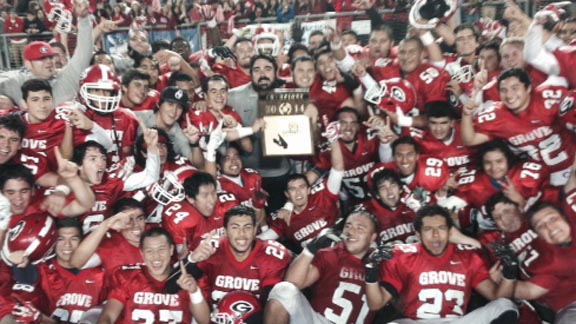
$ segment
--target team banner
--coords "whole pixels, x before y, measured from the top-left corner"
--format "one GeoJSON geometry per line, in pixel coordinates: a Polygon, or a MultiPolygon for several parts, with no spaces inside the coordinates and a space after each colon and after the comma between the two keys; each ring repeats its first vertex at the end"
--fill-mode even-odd
{"type": "MultiPolygon", "coordinates": [[[[195,27],[190,27],[189,28],[185,28],[176,31],[172,30],[160,30],[148,31],[149,43],[151,44],[160,39],[173,40],[176,36],[180,36],[188,40],[193,53],[201,49],[201,39],[199,29],[195,27]]],[[[128,30],[107,34],[103,37],[104,49],[107,52],[113,55],[121,55],[127,51],[128,41],[128,30]]]]}
{"type": "Polygon", "coordinates": [[[263,156],[311,155],[314,153],[312,126],[310,118],[303,114],[309,102],[309,91],[302,89],[276,89],[273,91],[261,96],[258,103],[260,117],[264,119],[265,123],[263,135],[263,156]]]}

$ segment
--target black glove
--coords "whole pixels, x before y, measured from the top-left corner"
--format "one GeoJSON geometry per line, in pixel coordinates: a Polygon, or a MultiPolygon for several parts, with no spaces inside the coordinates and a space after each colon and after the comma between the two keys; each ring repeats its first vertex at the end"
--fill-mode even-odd
{"type": "Polygon", "coordinates": [[[223,59],[232,58],[233,60],[237,60],[237,58],[235,54],[231,51],[231,49],[225,46],[217,46],[213,47],[211,52],[214,57],[219,57],[223,59]]]}
{"type": "Polygon", "coordinates": [[[491,243],[490,246],[495,256],[501,260],[503,267],[503,274],[504,278],[511,280],[517,279],[519,270],[519,263],[516,254],[511,249],[509,244],[500,241],[491,243]]]}
{"type": "Polygon", "coordinates": [[[335,244],[341,241],[340,233],[333,229],[329,229],[319,235],[306,245],[306,249],[313,255],[314,255],[321,249],[333,246],[335,244]]]}
{"type": "Polygon", "coordinates": [[[392,259],[394,246],[385,244],[382,242],[380,242],[377,247],[377,248],[370,252],[364,257],[365,271],[365,283],[375,283],[379,281],[379,275],[380,263],[384,260],[388,260],[392,259]]]}
{"type": "Polygon", "coordinates": [[[296,43],[298,43],[302,42],[302,40],[304,32],[301,26],[300,22],[299,22],[295,20],[292,24],[291,27],[291,36],[292,40],[296,43]]]}

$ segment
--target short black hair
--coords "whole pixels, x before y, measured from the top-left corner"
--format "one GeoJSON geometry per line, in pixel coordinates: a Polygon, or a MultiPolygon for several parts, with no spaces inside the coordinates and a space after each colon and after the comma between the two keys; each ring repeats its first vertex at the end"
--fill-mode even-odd
{"type": "Polygon", "coordinates": [[[442,216],[441,217],[445,218],[449,230],[455,225],[447,209],[438,205],[425,205],[418,210],[416,214],[416,218],[414,222],[414,227],[416,232],[420,233],[423,225],[423,219],[426,217],[442,216]]]}
{"type": "Polygon", "coordinates": [[[304,55],[306,56],[301,56],[293,60],[291,60],[291,70],[294,71],[297,64],[301,62],[312,62],[315,69],[316,69],[315,59],[308,55],[304,55]]]}
{"type": "Polygon", "coordinates": [[[217,150],[216,155],[216,161],[219,166],[222,167],[226,153],[228,150],[229,149],[235,149],[240,155],[242,152],[242,150],[238,142],[230,142],[229,144],[228,142],[226,149],[223,153],[219,150],[217,150]]]}
{"type": "Polygon", "coordinates": [[[310,184],[307,178],[304,174],[299,173],[289,174],[287,181],[286,182],[286,186],[285,190],[286,192],[288,188],[288,184],[293,181],[300,179],[304,180],[304,181],[309,188],[310,186],[310,184]]]}
{"type": "Polygon", "coordinates": [[[251,218],[252,222],[253,225],[256,226],[256,221],[257,223],[255,210],[251,207],[246,206],[242,205],[238,205],[231,208],[227,211],[226,212],[224,218],[224,227],[226,228],[231,218],[235,216],[248,216],[251,218]]]}
{"type": "Polygon", "coordinates": [[[428,118],[432,117],[435,118],[440,118],[447,117],[452,120],[457,119],[457,114],[456,110],[452,107],[448,101],[432,101],[425,104],[426,112],[428,118]]]}
{"type": "Polygon", "coordinates": [[[214,74],[210,76],[203,79],[201,85],[202,93],[203,91],[206,95],[208,92],[209,86],[209,82],[214,81],[221,81],[225,82],[226,86],[226,87],[229,91],[230,86],[228,81],[226,77],[224,75],[220,74],[214,74]]]}
{"type": "Polygon", "coordinates": [[[306,52],[306,56],[310,56],[310,58],[312,54],[308,48],[308,47],[301,43],[295,43],[289,48],[288,53],[288,57],[289,61],[293,67],[294,61],[293,63],[294,58],[293,57],[296,51],[304,51],[306,52]]]}
{"type": "Polygon", "coordinates": [[[373,177],[373,186],[372,190],[374,194],[378,193],[378,189],[381,184],[386,181],[392,181],[396,183],[402,188],[404,184],[402,181],[400,176],[398,172],[392,169],[386,168],[383,169],[378,171],[374,174],[372,175],[373,177]]]}
{"type": "Polygon", "coordinates": [[[399,145],[404,144],[410,145],[414,147],[417,154],[421,153],[420,152],[418,144],[412,137],[406,136],[402,136],[395,140],[392,144],[392,151],[394,155],[396,151],[396,149],[399,145]]]}
{"type": "Polygon", "coordinates": [[[79,166],[83,165],[83,160],[85,156],[88,149],[91,148],[95,148],[101,153],[106,156],[106,149],[99,143],[93,140],[89,140],[79,145],[74,147],[73,155],[71,161],[75,163],[79,166]]]}
{"type": "Polygon", "coordinates": [[[526,71],[526,70],[519,68],[513,68],[505,71],[498,77],[498,89],[500,89],[500,86],[503,81],[513,77],[515,77],[528,88],[531,84],[531,80],[529,75],[526,71]]]}
{"type": "Polygon", "coordinates": [[[60,218],[56,220],[56,227],[57,229],[68,228],[76,228],[78,231],[80,239],[83,239],[84,235],[83,231],[82,224],[78,217],[67,217],[63,218],[60,218]]]}
{"type": "Polygon", "coordinates": [[[170,233],[165,229],[161,227],[155,227],[145,231],[140,238],[140,248],[143,249],[143,244],[146,238],[150,238],[154,237],[165,236],[169,244],[169,245],[174,246],[174,241],[170,233]]]}
{"type": "Polygon", "coordinates": [[[111,214],[114,215],[120,212],[130,209],[137,208],[135,209],[140,209],[145,216],[146,214],[146,209],[144,205],[139,201],[133,198],[125,198],[127,197],[119,199],[115,202],[111,209],[111,214]]]}
{"type": "Polygon", "coordinates": [[[375,32],[385,32],[388,36],[391,41],[394,41],[394,34],[393,29],[389,26],[385,24],[381,24],[377,26],[373,26],[371,31],[370,34],[370,35],[375,32]]]}
{"type": "Polygon", "coordinates": [[[193,81],[193,78],[189,74],[179,71],[175,72],[173,72],[170,76],[168,80],[168,86],[176,86],[176,82],[189,82],[193,81]]]}
{"type": "Polygon", "coordinates": [[[274,75],[276,75],[278,71],[278,65],[276,61],[272,56],[265,54],[257,54],[251,58],[250,65],[250,73],[252,76],[253,70],[253,68],[256,61],[261,59],[269,61],[273,66],[274,71],[274,75]]]}
{"type": "Polygon", "coordinates": [[[196,199],[196,198],[199,193],[201,187],[207,185],[211,185],[217,188],[217,183],[213,176],[207,173],[203,172],[196,172],[196,173],[187,178],[184,182],[185,195],[190,198],[196,199]]]}
{"type": "Polygon", "coordinates": [[[483,170],[484,160],[486,154],[490,152],[497,151],[503,153],[507,160],[508,171],[509,171],[516,162],[517,158],[508,145],[504,140],[499,139],[490,141],[481,145],[478,149],[476,154],[478,163],[479,170],[483,170]]]}
{"type": "Polygon", "coordinates": [[[481,35],[478,29],[475,25],[469,23],[465,23],[457,26],[454,30],[454,35],[461,31],[468,29],[472,31],[475,37],[477,42],[480,42],[480,37],[481,35]]]}
{"type": "Polygon", "coordinates": [[[495,206],[500,203],[509,204],[511,204],[519,208],[519,207],[518,203],[513,201],[509,198],[502,192],[498,192],[490,197],[488,201],[486,202],[485,206],[487,215],[494,220],[493,215],[493,211],[495,210],[495,206]]]}
{"type": "Polygon", "coordinates": [[[31,92],[46,91],[50,93],[51,97],[53,95],[52,91],[52,87],[49,82],[45,80],[35,79],[31,79],[24,82],[21,87],[22,97],[25,100],[27,100],[30,91],[31,92]]]}
{"type": "Polygon", "coordinates": [[[20,138],[20,142],[25,137],[27,128],[26,123],[22,119],[21,115],[16,113],[11,113],[13,114],[8,114],[0,117],[0,127],[8,130],[17,133],[20,138]]]}
{"type": "Polygon", "coordinates": [[[91,66],[97,63],[95,61],[96,56],[101,55],[105,55],[111,58],[112,63],[114,63],[114,59],[110,54],[103,50],[99,50],[92,54],[92,56],[89,65],[91,66]]]}
{"type": "MultiPolygon", "coordinates": [[[[146,159],[143,154],[145,153],[146,149],[144,148],[145,142],[144,138],[144,134],[140,134],[137,138],[134,147],[134,156],[136,164],[144,168],[146,164],[146,159]]],[[[155,129],[158,134],[159,140],[161,137],[165,139],[167,146],[167,158],[166,158],[168,162],[174,162],[176,159],[176,153],[174,149],[173,144],[169,136],[165,130],[154,127],[150,127],[149,129],[155,129]]]]}
{"type": "Polygon", "coordinates": [[[341,36],[348,35],[352,35],[356,40],[357,41],[359,40],[359,36],[358,33],[351,29],[346,29],[341,32],[341,36]]]}
{"type": "Polygon", "coordinates": [[[561,208],[554,204],[547,202],[543,202],[535,204],[531,207],[530,207],[526,213],[526,218],[530,224],[531,228],[535,230],[533,223],[534,216],[539,212],[547,208],[551,208],[556,211],[567,221],[566,216],[562,210],[561,208]]]}
{"type": "Polygon", "coordinates": [[[161,50],[167,49],[168,50],[170,49],[171,45],[169,41],[165,39],[157,39],[151,44],[152,48],[152,53],[156,53],[160,51],[161,50]]]}
{"type": "Polygon", "coordinates": [[[0,190],[4,191],[4,187],[9,180],[22,180],[26,182],[33,190],[35,182],[34,176],[31,170],[25,166],[21,164],[12,164],[10,165],[6,165],[0,168],[0,190]]]}
{"type": "Polygon", "coordinates": [[[131,69],[127,71],[122,75],[122,85],[128,87],[130,83],[134,80],[145,80],[150,81],[151,77],[148,73],[138,69],[131,69]]]}

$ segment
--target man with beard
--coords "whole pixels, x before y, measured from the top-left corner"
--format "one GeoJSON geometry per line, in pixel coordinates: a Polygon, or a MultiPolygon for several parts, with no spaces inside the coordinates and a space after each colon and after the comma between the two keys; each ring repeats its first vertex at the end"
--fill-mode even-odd
{"type": "MultiPolygon", "coordinates": [[[[253,125],[258,117],[258,98],[259,94],[272,90],[281,86],[283,82],[277,79],[277,75],[278,67],[276,61],[270,56],[260,54],[252,58],[250,66],[250,73],[252,82],[243,86],[230,90],[228,100],[229,105],[238,113],[246,125],[253,125]]],[[[261,147],[262,133],[252,135],[253,145],[254,148],[252,152],[243,156],[243,166],[254,169],[261,173],[263,180],[262,186],[270,195],[267,211],[271,212],[280,208],[285,201],[282,190],[286,187],[290,165],[288,159],[284,157],[263,157],[261,147]]]]}

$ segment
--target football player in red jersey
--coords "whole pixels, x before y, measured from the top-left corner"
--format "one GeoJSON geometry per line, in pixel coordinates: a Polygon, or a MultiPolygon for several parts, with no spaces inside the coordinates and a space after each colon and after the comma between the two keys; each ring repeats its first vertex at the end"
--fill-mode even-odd
{"type": "MultiPolygon", "coordinates": [[[[249,292],[257,296],[262,306],[266,303],[268,295],[273,286],[281,281],[292,258],[291,252],[279,243],[271,240],[263,241],[255,238],[258,229],[255,212],[251,207],[243,206],[235,206],[228,210],[224,217],[225,237],[221,239],[219,246],[216,250],[211,247],[209,242],[205,242],[188,256],[187,271],[197,279],[205,295],[210,297],[211,304],[213,308],[228,293],[239,290],[249,292]]],[[[180,274],[176,272],[172,274],[176,279],[180,274]]]]}
{"type": "Polygon", "coordinates": [[[471,156],[474,154],[472,149],[465,146],[462,142],[459,124],[456,124],[456,112],[450,106],[448,102],[437,101],[429,103],[427,111],[428,122],[425,131],[414,127],[403,129],[403,134],[412,136],[419,145],[421,154],[443,159],[450,169],[450,173],[460,173],[470,168],[471,160],[471,156]]]}
{"type": "Polygon", "coordinates": [[[570,173],[569,169],[576,152],[576,141],[573,135],[559,119],[564,112],[561,105],[567,90],[562,86],[541,86],[533,90],[531,86],[531,82],[526,71],[519,69],[510,69],[501,74],[497,81],[502,102],[493,104],[482,109],[476,114],[477,105],[473,103],[464,107],[461,125],[461,130],[463,143],[468,146],[475,146],[496,138],[505,139],[519,151],[527,154],[534,160],[545,164],[550,170],[550,183],[555,186],[561,186],[566,182],[570,173]]]}
{"type": "MultiPolygon", "coordinates": [[[[435,205],[423,206],[418,212],[414,225],[422,243],[398,245],[386,254],[389,260],[383,261],[380,267],[374,267],[374,263],[368,263],[366,269],[366,292],[368,304],[371,310],[378,310],[397,296],[404,306],[403,314],[407,318],[394,321],[398,323],[463,323],[462,319],[476,323],[493,324],[516,323],[518,316],[516,305],[504,297],[512,296],[515,280],[510,270],[504,268],[505,278],[498,285],[491,280],[486,264],[480,255],[469,246],[449,244],[449,233],[453,223],[447,210],[435,205]],[[492,302],[467,314],[467,306],[473,289],[492,302]],[[447,318],[455,318],[452,322],[447,318]]],[[[503,270],[493,267],[490,272],[498,272],[503,270]]]]}
{"type": "Polygon", "coordinates": [[[241,150],[232,143],[223,154],[219,154],[217,159],[218,163],[219,175],[217,179],[223,191],[234,194],[241,204],[254,208],[257,216],[257,222],[260,227],[266,226],[266,216],[264,208],[266,204],[267,193],[262,190],[262,177],[257,171],[250,168],[244,168],[240,156],[241,150]]]}
{"type": "Polygon", "coordinates": [[[366,210],[377,218],[380,224],[380,231],[378,234],[378,240],[387,243],[413,243],[418,241],[414,230],[413,223],[415,219],[415,211],[410,206],[406,204],[406,200],[409,196],[409,190],[402,182],[398,173],[390,169],[383,169],[374,174],[373,179],[374,187],[372,191],[374,197],[357,206],[358,209],[366,210]]]}
{"type": "MultiPolygon", "coordinates": [[[[43,313],[36,315],[41,323],[50,323],[54,320],[60,323],[78,323],[86,311],[101,304],[104,299],[104,273],[101,268],[77,270],[70,263],[71,256],[78,247],[82,239],[82,228],[77,219],[71,218],[57,220],[57,232],[58,238],[55,248],[56,258],[36,266],[29,263],[25,269],[14,267],[16,277],[32,279],[28,282],[18,281],[20,285],[26,284],[34,290],[15,289],[23,286],[14,286],[15,293],[23,292],[23,296],[31,297],[35,302],[26,306],[35,308],[43,313]]],[[[21,319],[16,317],[17,322],[21,319]]]]}
{"type": "Polygon", "coordinates": [[[113,143],[111,160],[113,162],[119,162],[125,157],[131,155],[138,128],[138,122],[132,112],[128,109],[119,107],[122,94],[120,81],[114,72],[104,65],[92,65],[83,72],[80,82],[80,102],[87,107],[86,116],[102,127],[106,132],[113,143]]]}
{"type": "MultiPolygon", "coordinates": [[[[343,187],[349,195],[352,204],[356,204],[368,198],[368,189],[366,185],[366,177],[369,171],[380,158],[379,151],[382,145],[377,133],[367,130],[364,126],[360,124],[361,117],[354,108],[348,107],[344,107],[336,113],[335,117],[340,126],[340,137],[338,141],[343,158],[344,164],[344,170],[343,187]]],[[[331,148],[327,147],[326,149],[322,150],[318,156],[314,158],[315,167],[305,174],[309,183],[313,183],[333,166],[331,148]]]]}
{"type": "Polygon", "coordinates": [[[344,162],[340,144],[338,140],[340,134],[338,122],[333,122],[328,125],[324,134],[331,146],[331,157],[332,167],[326,180],[323,179],[311,187],[305,175],[293,174],[289,176],[285,194],[289,203],[272,215],[272,220],[269,229],[258,236],[262,239],[274,239],[282,238],[298,245],[303,246],[320,233],[323,229],[328,228],[335,224],[340,215],[338,203],[342,180],[344,176],[344,162]]]}
{"type": "Polygon", "coordinates": [[[122,196],[123,192],[127,192],[146,187],[152,184],[158,180],[160,168],[158,142],[158,137],[155,130],[144,129],[144,132],[147,145],[147,154],[146,167],[143,171],[130,174],[126,176],[119,176],[123,169],[111,167],[115,172],[107,172],[107,159],[105,150],[99,143],[92,141],[88,141],[76,147],[74,151],[73,161],[79,165],[79,174],[83,181],[89,185],[96,196],[96,200],[93,204],[91,210],[81,216],[85,233],[90,232],[94,226],[100,223],[111,215],[109,213],[109,208],[122,196]]]}
{"type": "Polygon", "coordinates": [[[185,257],[189,251],[193,251],[200,243],[204,238],[211,237],[211,243],[216,245],[224,231],[223,225],[225,212],[232,207],[240,204],[232,193],[217,192],[217,185],[216,181],[212,175],[202,172],[198,172],[185,180],[184,184],[185,196],[184,200],[180,202],[174,202],[165,207],[162,222],[164,228],[171,233],[174,238],[179,258],[185,257]]]}
{"type": "Polygon", "coordinates": [[[140,263],[142,262],[141,254],[138,251],[140,247],[140,239],[145,229],[145,213],[144,206],[136,200],[129,198],[122,198],[112,205],[110,212],[113,216],[105,220],[99,225],[84,239],[73,253],[70,259],[71,266],[79,269],[101,267],[110,275],[119,266],[140,263]]]}
{"type": "Polygon", "coordinates": [[[342,235],[342,242],[330,248],[332,242],[330,237],[323,235],[312,241],[294,261],[288,271],[284,282],[277,284],[271,291],[265,311],[265,323],[269,324],[286,323],[371,323],[376,313],[368,309],[364,287],[364,270],[363,260],[369,252],[371,244],[376,241],[379,225],[374,216],[365,211],[356,211],[347,216],[342,235]],[[300,290],[308,287],[312,288],[313,296],[309,301],[300,290]]]}
{"type": "MultiPolygon", "coordinates": [[[[372,186],[373,177],[375,173],[384,168],[389,168],[398,171],[401,177],[402,182],[407,185],[410,190],[415,193],[419,200],[423,203],[429,203],[434,198],[434,194],[440,190],[444,191],[455,186],[450,176],[450,172],[448,166],[443,160],[430,156],[420,155],[419,147],[416,141],[410,137],[405,136],[397,139],[392,143],[392,162],[385,162],[376,164],[368,173],[367,182],[369,187],[372,186]]],[[[390,160],[390,157],[382,160],[385,161],[390,160]]]]}
{"type": "Polygon", "coordinates": [[[233,88],[247,84],[251,82],[250,71],[250,64],[251,60],[257,53],[251,40],[247,38],[233,36],[235,39],[232,48],[232,50],[236,58],[234,67],[229,65],[224,62],[218,62],[212,65],[212,72],[224,75],[230,83],[230,87],[233,88]]]}
{"type": "Polygon", "coordinates": [[[113,288],[108,295],[108,299],[98,320],[98,324],[127,323],[157,323],[161,322],[182,323],[189,323],[194,319],[197,323],[208,324],[210,311],[194,278],[184,270],[177,282],[182,289],[176,294],[165,293],[164,288],[170,275],[172,258],[174,254],[174,243],[169,233],[161,228],[154,228],[142,234],[141,243],[141,253],[145,265],[124,266],[116,271],[111,284],[113,288]]]}
{"type": "MultiPolygon", "coordinates": [[[[483,217],[476,219],[481,228],[491,228],[493,224],[485,215],[484,205],[492,195],[500,191],[523,208],[527,208],[539,200],[548,201],[557,201],[559,191],[549,184],[549,170],[541,163],[531,160],[516,162],[516,158],[505,142],[496,140],[482,145],[478,150],[478,162],[480,171],[472,170],[459,174],[457,178],[458,187],[451,196],[446,199],[438,195],[438,203],[450,210],[461,211],[466,205],[476,209],[482,214],[475,214],[476,217],[483,217]]],[[[465,219],[461,213],[460,226],[467,227],[470,223],[471,219],[465,219]]]]}
{"type": "Polygon", "coordinates": [[[226,134],[227,141],[234,141],[238,140],[244,152],[252,152],[252,143],[248,137],[253,134],[258,132],[263,126],[263,120],[258,118],[252,127],[242,127],[242,118],[234,109],[227,105],[229,85],[225,77],[219,74],[215,74],[204,79],[202,83],[202,90],[205,94],[207,111],[191,110],[187,112],[193,125],[203,134],[209,134],[217,127],[219,122],[223,120],[223,129],[226,134]]]}
{"type": "Polygon", "coordinates": [[[54,108],[52,92],[52,86],[46,81],[35,79],[30,79],[23,84],[21,88],[22,92],[22,105],[25,112],[21,115],[24,121],[27,125],[26,135],[22,142],[22,153],[26,154],[29,151],[32,155],[35,152],[41,155],[46,154],[48,157],[50,169],[57,170],[56,161],[53,148],[60,145],[60,150],[64,157],[69,158],[72,154],[73,144],[78,144],[90,139],[96,140],[106,147],[111,147],[111,142],[105,132],[97,123],[93,122],[79,110],[75,108],[66,118],[56,112],[54,108]],[[78,131],[73,131],[71,127],[72,124],[78,131]],[[69,121],[64,121],[69,117],[69,121]]]}
{"type": "Polygon", "coordinates": [[[363,92],[357,81],[353,80],[351,76],[342,74],[336,65],[333,54],[328,48],[323,46],[317,51],[315,55],[317,74],[310,88],[310,98],[318,109],[321,119],[325,115],[328,120],[334,120],[335,115],[338,110],[344,107],[354,107],[360,111],[364,108],[359,102],[362,100],[363,92]],[[353,83],[356,88],[349,88],[353,83]]]}

